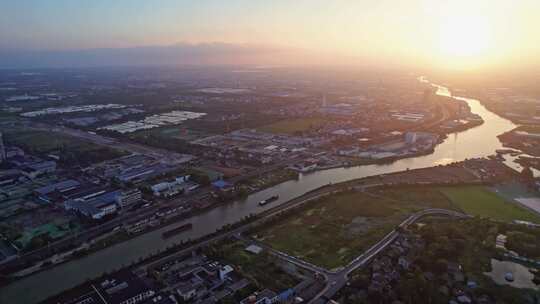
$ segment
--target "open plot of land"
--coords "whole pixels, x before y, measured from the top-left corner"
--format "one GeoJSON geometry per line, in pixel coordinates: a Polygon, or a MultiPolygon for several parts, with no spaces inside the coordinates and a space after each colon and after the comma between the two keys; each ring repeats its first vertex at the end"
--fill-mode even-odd
{"type": "Polygon", "coordinates": [[[29,130],[11,130],[6,133],[5,138],[8,143],[18,146],[29,152],[33,153],[42,154],[57,153],[60,157],[61,162],[82,163],[86,165],[123,156],[125,152],[116,149],[100,146],[81,140],[77,138],[63,135],[59,133],[53,132],[29,130]]]}
{"type": "Polygon", "coordinates": [[[462,187],[450,187],[440,188],[440,191],[450,199],[455,205],[468,214],[482,216],[504,221],[522,220],[540,223],[540,217],[532,212],[506,200],[500,196],[485,187],[479,186],[464,186],[462,187]]]}
{"type": "Polygon", "coordinates": [[[163,140],[176,140],[188,142],[194,140],[207,136],[209,135],[203,132],[178,126],[176,127],[170,127],[158,128],[151,130],[146,130],[133,133],[132,138],[140,138],[144,139],[150,137],[154,137],[159,138],[163,140]]]}
{"type": "Polygon", "coordinates": [[[312,203],[301,211],[295,212],[269,226],[263,227],[254,233],[259,239],[276,249],[296,256],[318,265],[329,268],[336,268],[345,265],[371,245],[375,243],[407,217],[412,212],[430,207],[443,208],[452,208],[451,202],[437,191],[428,191],[418,188],[401,188],[375,191],[371,193],[357,192],[347,192],[331,196],[312,203]]]}
{"type": "Polygon", "coordinates": [[[271,257],[268,253],[264,251],[258,254],[249,253],[245,249],[247,245],[242,242],[222,242],[209,253],[218,259],[235,266],[241,272],[243,276],[250,279],[260,287],[264,287],[279,291],[293,287],[300,282],[299,279],[289,274],[283,270],[276,264],[276,260],[271,257]]]}
{"type": "Polygon", "coordinates": [[[74,143],[74,141],[70,141],[69,139],[62,136],[55,136],[55,134],[42,131],[21,131],[7,132],[6,137],[10,143],[19,146],[23,146],[29,149],[38,153],[45,153],[54,151],[59,149],[63,146],[74,143]]]}
{"type": "Polygon", "coordinates": [[[440,208],[458,210],[471,214],[506,221],[517,219],[538,222],[540,218],[531,212],[505,200],[483,186],[435,187],[411,187],[382,188],[365,192],[348,192],[335,195],[313,202],[300,211],[294,212],[269,225],[254,231],[253,235],[276,249],[304,259],[315,264],[329,268],[336,268],[345,265],[394,228],[411,213],[428,208],[440,208]]]}
{"type": "Polygon", "coordinates": [[[307,131],[313,128],[316,128],[324,124],[325,120],[322,118],[316,117],[311,118],[301,118],[284,120],[260,127],[257,131],[265,132],[283,134],[294,134],[298,132],[302,132],[307,131]]]}

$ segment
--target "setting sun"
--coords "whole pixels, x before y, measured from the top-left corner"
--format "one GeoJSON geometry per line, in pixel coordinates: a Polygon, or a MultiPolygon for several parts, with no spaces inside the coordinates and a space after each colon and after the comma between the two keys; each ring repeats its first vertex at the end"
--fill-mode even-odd
{"type": "Polygon", "coordinates": [[[492,28],[488,20],[478,16],[472,16],[454,15],[441,22],[438,34],[438,43],[439,53],[443,60],[444,65],[456,68],[473,68],[488,62],[493,53],[492,28]]]}
{"type": "Polygon", "coordinates": [[[462,63],[468,59],[476,59],[488,55],[491,47],[491,29],[488,21],[483,18],[474,16],[456,16],[448,19],[443,22],[440,27],[439,38],[439,46],[441,54],[447,62],[462,63]]]}

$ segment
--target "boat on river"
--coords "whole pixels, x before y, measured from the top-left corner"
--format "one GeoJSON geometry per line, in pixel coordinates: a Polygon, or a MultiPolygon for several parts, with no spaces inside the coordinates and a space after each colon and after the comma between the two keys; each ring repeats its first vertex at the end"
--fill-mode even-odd
{"type": "Polygon", "coordinates": [[[173,229],[163,232],[162,235],[163,238],[167,238],[171,237],[188,230],[192,229],[193,226],[192,223],[189,223],[182,225],[173,229]]]}
{"type": "Polygon", "coordinates": [[[263,200],[259,202],[259,206],[263,206],[276,200],[279,198],[279,195],[274,195],[267,199],[263,200]]]}

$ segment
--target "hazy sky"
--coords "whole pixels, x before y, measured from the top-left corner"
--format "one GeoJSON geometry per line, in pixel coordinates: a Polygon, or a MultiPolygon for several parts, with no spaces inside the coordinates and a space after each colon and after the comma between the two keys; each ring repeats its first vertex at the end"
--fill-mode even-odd
{"type": "Polygon", "coordinates": [[[94,0],[90,1],[64,0],[1,0],[0,5],[0,49],[56,50],[100,48],[116,48],[183,43],[219,42],[299,49],[323,56],[339,58],[399,58],[437,65],[475,65],[505,63],[517,60],[540,59],[540,0],[534,0],[341,0],[230,0],[224,1],[202,0],[94,0]]]}

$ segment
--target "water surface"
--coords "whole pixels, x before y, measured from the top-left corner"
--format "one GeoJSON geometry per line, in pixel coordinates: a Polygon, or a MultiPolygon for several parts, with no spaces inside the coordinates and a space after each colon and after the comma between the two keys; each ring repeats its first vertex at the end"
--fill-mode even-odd
{"type": "MultiPolygon", "coordinates": [[[[160,237],[163,231],[171,229],[171,226],[142,235],[132,240],[105,249],[80,259],[60,265],[54,268],[20,280],[0,290],[0,303],[35,303],[83,282],[88,278],[93,278],[107,271],[112,271],[181,241],[191,238],[197,238],[212,232],[226,224],[235,222],[248,215],[260,212],[299,196],[309,191],[330,183],[336,183],[369,176],[440,165],[472,158],[489,156],[494,154],[496,150],[503,147],[496,136],[515,128],[513,123],[489,111],[477,100],[469,98],[455,97],[468,102],[472,112],[481,116],[485,120],[484,124],[462,132],[449,135],[445,141],[437,146],[432,154],[399,160],[391,164],[381,165],[370,165],[347,168],[338,168],[301,175],[298,180],[288,181],[257,193],[250,195],[247,199],[218,207],[200,215],[174,225],[179,226],[189,221],[194,225],[192,230],[164,240],[160,237]],[[273,195],[279,195],[279,200],[263,207],[258,206],[258,202],[273,195]]],[[[446,87],[437,86],[437,94],[444,96],[452,96],[446,87]]]]}

